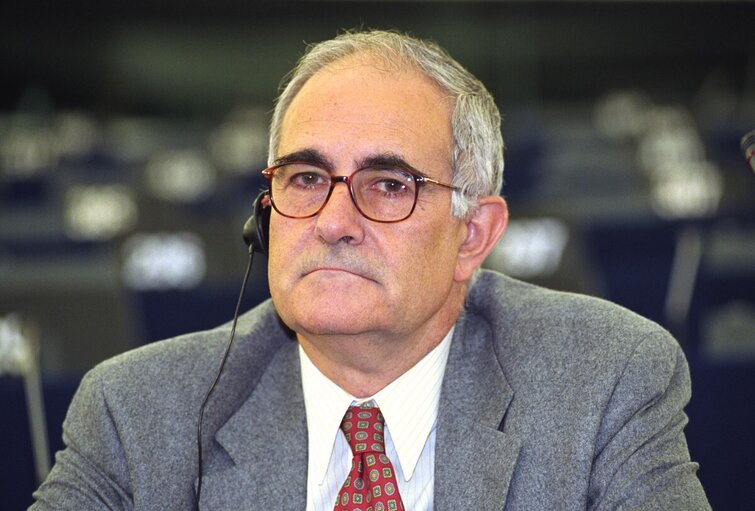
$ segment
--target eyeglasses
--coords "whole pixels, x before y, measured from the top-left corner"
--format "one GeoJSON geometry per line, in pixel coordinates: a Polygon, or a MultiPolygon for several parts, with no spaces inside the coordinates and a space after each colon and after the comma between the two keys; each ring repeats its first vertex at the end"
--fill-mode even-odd
{"type": "Polygon", "coordinates": [[[348,186],[350,196],[356,208],[364,217],[377,222],[389,223],[403,221],[412,214],[415,208],[420,185],[430,183],[454,190],[460,190],[460,188],[421,175],[412,170],[400,167],[368,167],[359,169],[349,176],[333,176],[326,170],[312,163],[300,162],[290,162],[266,168],[262,173],[270,184],[270,200],[273,207],[279,214],[291,218],[307,218],[317,215],[327,203],[336,184],[342,182],[348,186]]]}

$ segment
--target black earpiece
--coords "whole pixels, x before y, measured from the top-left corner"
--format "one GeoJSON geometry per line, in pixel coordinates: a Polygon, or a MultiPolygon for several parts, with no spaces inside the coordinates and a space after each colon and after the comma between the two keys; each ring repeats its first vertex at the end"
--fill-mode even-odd
{"type": "Polygon", "coordinates": [[[268,238],[271,208],[269,202],[268,195],[268,191],[262,191],[256,198],[253,204],[253,213],[245,223],[243,229],[243,237],[245,244],[258,253],[264,254],[268,254],[268,238]]]}

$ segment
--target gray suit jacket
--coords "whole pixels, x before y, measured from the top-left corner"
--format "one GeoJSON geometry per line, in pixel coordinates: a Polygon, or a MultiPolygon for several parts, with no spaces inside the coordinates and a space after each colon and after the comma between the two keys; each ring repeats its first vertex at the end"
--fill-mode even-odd
{"type": "MultiPolygon", "coordinates": [[[[710,509],[696,474],[697,465],[690,461],[683,430],[687,420],[683,408],[691,395],[688,368],[678,344],[660,327],[614,305],[592,298],[549,291],[483,271],[469,292],[465,309],[458,320],[443,384],[437,427],[435,482],[435,510],[444,510],[710,509]]],[[[211,331],[196,333],[144,347],[100,364],[84,378],[63,426],[66,449],[57,454],[54,470],[35,495],[37,502],[31,509],[190,509],[197,475],[195,436],[198,408],[216,372],[229,329],[227,325],[211,331]]],[[[268,301],[241,317],[235,346],[205,417],[203,442],[206,454],[201,508],[211,510],[304,510],[306,504],[307,431],[296,344],[268,301]]]]}

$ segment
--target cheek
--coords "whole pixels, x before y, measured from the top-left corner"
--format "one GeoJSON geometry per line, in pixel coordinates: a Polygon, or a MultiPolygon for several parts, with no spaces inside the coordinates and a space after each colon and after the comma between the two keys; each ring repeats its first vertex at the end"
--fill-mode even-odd
{"type": "Polygon", "coordinates": [[[298,237],[296,228],[284,219],[275,214],[271,219],[269,236],[268,270],[271,292],[273,292],[273,287],[280,285],[290,279],[290,274],[293,270],[292,261],[296,254],[300,252],[302,248],[297,248],[297,241],[298,237]]]}
{"type": "Polygon", "coordinates": [[[402,268],[402,272],[396,272],[403,275],[406,282],[410,283],[408,291],[412,293],[422,293],[432,287],[437,286],[445,286],[445,282],[450,282],[455,268],[458,250],[455,239],[450,230],[437,225],[435,229],[431,228],[406,232],[399,236],[397,243],[401,245],[400,257],[396,259],[397,253],[392,253],[391,258],[398,267],[402,268]]]}

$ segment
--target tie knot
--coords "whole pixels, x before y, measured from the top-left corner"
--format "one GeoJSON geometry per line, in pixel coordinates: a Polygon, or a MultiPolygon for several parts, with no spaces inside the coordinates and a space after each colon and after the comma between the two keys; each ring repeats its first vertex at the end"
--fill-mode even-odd
{"type": "Polygon", "coordinates": [[[341,429],[344,433],[354,455],[370,452],[381,453],[385,453],[384,438],[384,419],[378,407],[371,408],[356,406],[350,406],[345,415],[341,424],[341,429]]]}

